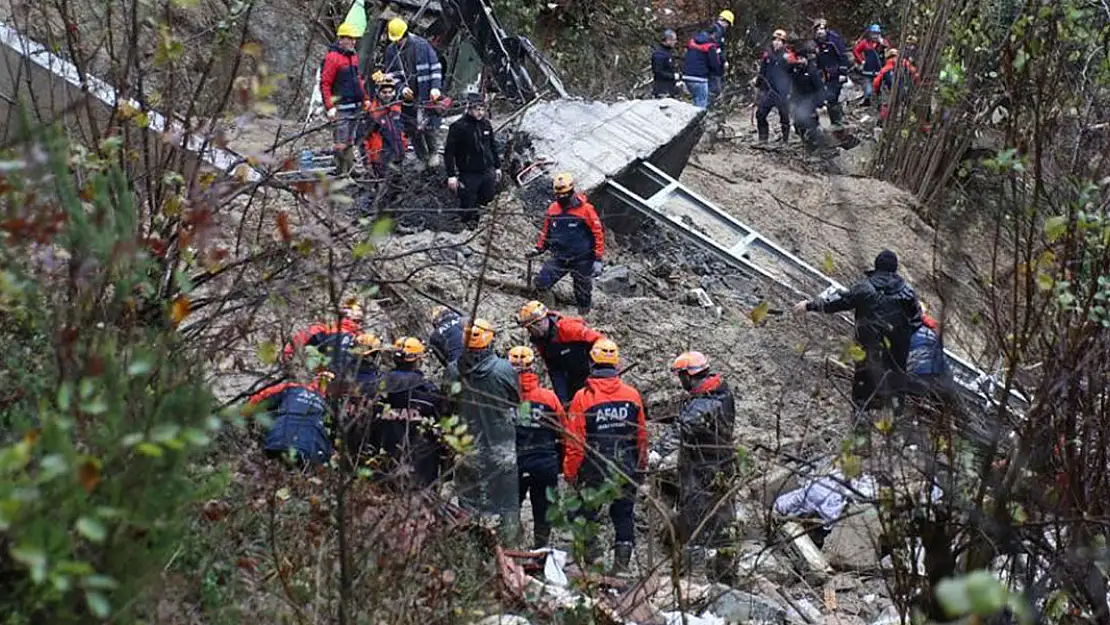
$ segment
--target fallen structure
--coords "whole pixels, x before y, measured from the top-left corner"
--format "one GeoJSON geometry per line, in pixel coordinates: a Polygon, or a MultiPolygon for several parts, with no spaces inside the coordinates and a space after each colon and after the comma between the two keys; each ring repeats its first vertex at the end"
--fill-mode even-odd
{"type": "Polygon", "coordinates": [[[70,134],[89,139],[92,127],[105,129],[117,110],[126,106],[146,114],[148,121],[146,129],[153,137],[152,148],[161,157],[166,151],[179,152],[187,171],[201,163],[221,172],[228,173],[241,167],[239,173],[243,179],[254,182],[261,179],[260,174],[246,164],[245,159],[232,151],[213,146],[207,137],[197,133],[187,133],[183,124],[145,107],[135,99],[120,97],[116,89],[106,82],[89,74],[82,75],[74,64],[52,53],[43,45],[22,35],[9,24],[0,22],[0,48],[7,71],[0,71],[0,135],[5,141],[16,138],[24,112],[20,110],[21,102],[31,107],[38,119],[46,123],[60,122],[70,134]]]}

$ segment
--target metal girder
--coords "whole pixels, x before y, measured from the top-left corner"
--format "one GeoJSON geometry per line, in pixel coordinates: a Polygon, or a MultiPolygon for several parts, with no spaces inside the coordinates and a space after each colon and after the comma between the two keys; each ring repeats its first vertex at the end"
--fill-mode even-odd
{"type": "MultiPolygon", "coordinates": [[[[714,253],[727,263],[747,274],[767,279],[799,295],[807,297],[830,287],[840,290],[845,287],[704,198],[649,162],[641,161],[635,165],[635,171],[645,179],[653,182],[660,188],[647,197],[641,196],[615,180],[607,180],[607,188],[616,199],[658,222],[672,228],[706,250],[714,253]],[[718,239],[728,237],[733,243],[718,239]]],[[[955,381],[976,400],[990,406],[996,402],[989,388],[994,378],[946,348],[945,353],[954,371],[955,381]]],[[[1011,398],[1022,408],[1028,406],[1028,400],[1011,390],[1011,398]]],[[[838,316],[851,324],[853,320],[846,315],[838,316]]]]}

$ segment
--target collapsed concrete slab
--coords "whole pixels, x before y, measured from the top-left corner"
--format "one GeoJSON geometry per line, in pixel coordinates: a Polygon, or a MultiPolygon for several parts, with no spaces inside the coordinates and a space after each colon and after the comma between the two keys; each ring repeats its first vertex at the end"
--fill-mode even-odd
{"type": "MultiPolygon", "coordinates": [[[[633,100],[611,103],[570,100],[562,99],[535,105],[525,112],[519,130],[532,137],[535,154],[549,157],[556,163],[554,171],[570,171],[575,176],[578,190],[588,195],[603,213],[612,203],[598,193],[608,179],[620,180],[637,161],[646,160],[675,177],[680,174],[701,134],[704,111],[684,102],[671,99],[633,100]]],[[[617,210],[623,215],[627,210],[620,206],[617,210]]]]}

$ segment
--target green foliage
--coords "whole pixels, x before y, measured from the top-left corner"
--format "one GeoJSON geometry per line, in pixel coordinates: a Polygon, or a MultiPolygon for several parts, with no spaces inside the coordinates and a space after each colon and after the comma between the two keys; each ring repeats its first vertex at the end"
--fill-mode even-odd
{"type": "Polygon", "coordinates": [[[1020,595],[1012,593],[990,571],[978,570],[959,577],[945,579],[937,584],[935,593],[938,601],[949,617],[961,617],[971,615],[982,617],[994,616],[1005,608],[1011,610],[1023,624],[1032,623],[1026,604],[1020,595]]]}
{"type": "Polygon", "coordinates": [[[213,416],[214,403],[196,368],[186,359],[177,329],[165,317],[154,287],[165,268],[144,251],[133,197],[123,173],[111,161],[73,151],[59,133],[51,129],[32,136],[21,154],[9,154],[1,183],[5,224],[22,224],[0,233],[0,339],[21,349],[6,350],[0,365],[3,388],[21,389],[19,400],[0,403],[0,611],[12,623],[86,623],[104,620],[129,621],[129,606],[166,562],[182,532],[183,509],[198,497],[198,488],[186,470],[191,456],[206,445],[221,421],[213,416]]]}

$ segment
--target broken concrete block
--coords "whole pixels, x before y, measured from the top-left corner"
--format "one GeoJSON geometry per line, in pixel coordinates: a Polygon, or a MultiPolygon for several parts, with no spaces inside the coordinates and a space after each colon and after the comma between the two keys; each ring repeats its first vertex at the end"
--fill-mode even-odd
{"type": "Polygon", "coordinates": [[[691,290],[687,292],[687,304],[696,305],[705,308],[714,308],[714,302],[704,289],[699,287],[691,290]]]}
{"type": "Polygon", "coordinates": [[[530,621],[522,617],[514,615],[490,615],[475,623],[472,625],[531,625],[530,621]]]}
{"type": "Polygon", "coordinates": [[[834,524],[832,530],[825,540],[823,550],[831,566],[841,570],[863,570],[879,568],[879,558],[878,547],[881,528],[878,517],[878,512],[872,505],[864,508],[851,504],[845,511],[845,517],[834,524]]]}
{"type": "Polygon", "coordinates": [[[788,520],[780,526],[779,532],[785,539],[790,540],[795,551],[806,565],[811,573],[820,578],[827,576],[832,570],[829,563],[804,530],[800,524],[788,520]]]}
{"type": "Polygon", "coordinates": [[[787,611],[782,605],[761,596],[719,585],[714,585],[713,590],[717,598],[708,606],[707,610],[731,623],[746,623],[750,621],[762,621],[778,623],[787,623],[787,611]]]}
{"type": "Polygon", "coordinates": [[[621,266],[613,266],[605,269],[600,277],[595,279],[595,286],[601,291],[609,294],[627,297],[638,295],[639,288],[637,284],[636,277],[627,267],[621,266]]]}

